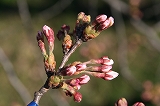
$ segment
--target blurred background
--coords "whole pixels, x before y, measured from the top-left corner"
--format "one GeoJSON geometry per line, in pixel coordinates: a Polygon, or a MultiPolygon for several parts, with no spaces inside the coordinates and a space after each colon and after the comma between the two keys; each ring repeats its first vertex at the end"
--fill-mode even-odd
{"type": "MultiPolygon", "coordinates": [[[[68,64],[77,60],[86,61],[92,58],[98,58],[103,56],[107,56],[114,60],[113,70],[119,73],[119,76],[115,79],[111,81],[107,81],[100,79],[91,77],[91,79],[88,84],[82,86],[80,90],[83,96],[82,102],[78,103],[74,102],[72,97],[66,97],[62,90],[51,90],[41,97],[40,106],[113,106],[116,101],[122,97],[126,98],[130,106],[136,102],[141,101],[147,105],[145,106],[160,106],[160,36],[160,0],[1,0],[0,3],[0,106],[23,106],[30,102],[33,98],[34,92],[40,89],[40,87],[45,83],[46,76],[43,65],[43,58],[36,41],[37,31],[41,31],[43,25],[47,25],[53,28],[56,34],[63,24],[70,25],[72,31],[74,27],[78,13],[82,11],[91,15],[93,21],[98,14],[105,14],[108,16],[113,16],[115,20],[115,24],[110,28],[104,31],[95,39],[81,45],[71,57],[68,64]]],[[[54,53],[57,63],[57,67],[60,63],[62,58],[62,52],[61,43],[56,37],[54,53]]]]}

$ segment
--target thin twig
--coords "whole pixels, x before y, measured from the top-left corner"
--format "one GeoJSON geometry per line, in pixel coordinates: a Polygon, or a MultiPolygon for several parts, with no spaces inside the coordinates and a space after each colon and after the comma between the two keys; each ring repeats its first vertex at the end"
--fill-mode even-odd
{"type": "Polygon", "coordinates": [[[29,35],[32,35],[33,31],[33,27],[31,17],[29,10],[28,5],[26,0],[17,0],[17,4],[19,11],[19,15],[20,13],[21,20],[24,26],[27,31],[28,36],[29,35]]]}
{"type": "Polygon", "coordinates": [[[131,19],[130,21],[133,26],[138,30],[145,35],[146,35],[146,36],[148,40],[156,50],[160,52],[160,39],[157,34],[154,30],[154,29],[150,27],[142,21],[139,19],[131,19]]]}
{"type": "Polygon", "coordinates": [[[32,100],[32,98],[30,94],[27,89],[20,80],[17,76],[13,68],[13,65],[12,64],[6,55],[1,47],[0,48],[0,62],[2,65],[4,69],[11,84],[14,88],[19,94],[26,105],[32,100]]]}
{"type": "Polygon", "coordinates": [[[37,104],[39,104],[39,100],[40,100],[44,93],[45,93],[50,89],[46,89],[43,85],[38,92],[35,92],[33,101],[37,104]]]}
{"type": "Polygon", "coordinates": [[[68,53],[64,55],[60,66],[59,68],[60,70],[63,66],[64,68],[64,66],[68,60],[68,59],[70,56],[76,49],[78,47],[82,44],[82,40],[80,39],[76,41],[76,42],[68,53]]]}
{"type": "MultiPolygon", "coordinates": [[[[53,101],[57,106],[70,106],[70,104],[68,102],[60,92],[59,90],[55,90],[57,91],[53,90],[55,91],[51,90],[50,89],[49,94],[53,101]],[[56,95],[56,96],[55,97],[55,95],[56,95]]],[[[41,79],[44,81],[45,84],[46,77],[45,77],[43,72],[40,72],[41,79]]]]}

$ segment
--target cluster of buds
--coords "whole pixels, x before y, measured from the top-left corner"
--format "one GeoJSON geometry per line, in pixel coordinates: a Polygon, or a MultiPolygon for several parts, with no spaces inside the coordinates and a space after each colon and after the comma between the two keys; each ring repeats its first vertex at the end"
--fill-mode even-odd
{"type": "Polygon", "coordinates": [[[80,12],[78,15],[75,27],[72,33],[68,32],[70,31],[70,27],[66,25],[64,25],[60,28],[62,29],[58,31],[57,37],[59,40],[63,40],[63,41],[62,45],[64,54],[65,54],[70,50],[73,45],[77,40],[82,40],[80,41],[86,42],[97,37],[102,31],[110,27],[114,24],[114,19],[113,17],[109,17],[109,18],[105,15],[100,15],[95,18],[95,20],[91,21],[91,16],[89,15],[85,15],[85,13],[84,12],[80,12]],[[73,38],[75,39],[72,39],[73,38]]]}
{"type": "Polygon", "coordinates": [[[86,14],[82,12],[78,14],[78,17],[75,29],[75,34],[78,38],[79,39],[80,39],[85,42],[91,39],[93,39],[99,35],[101,31],[102,31],[108,28],[113,25],[114,21],[113,17],[106,18],[108,17],[105,15],[101,15],[97,16],[95,20],[92,22],[91,23],[91,19],[90,15],[84,15],[86,14]]]}
{"type": "Polygon", "coordinates": [[[50,71],[54,72],[56,64],[56,61],[55,61],[53,52],[54,48],[54,38],[55,40],[54,35],[54,31],[49,27],[45,25],[44,25],[41,32],[39,31],[37,35],[37,39],[38,45],[39,46],[41,51],[44,58],[44,64],[46,72],[50,71]],[[44,36],[45,36],[48,42],[48,46],[49,50],[48,51],[49,53],[47,54],[44,41],[44,36]]]}
{"type": "Polygon", "coordinates": [[[89,61],[81,63],[83,62],[75,62],[63,68],[62,67],[61,74],[61,75],[66,76],[77,75],[81,73],[87,74],[91,75],[95,77],[101,78],[105,80],[111,80],[117,77],[118,75],[118,73],[111,70],[112,68],[112,66],[114,62],[111,58],[110,60],[107,56],[103,56],[105,57],[101,57],[100,59],[92,59],[89,61]]]}
{"type": "MultiPolygon", "coordinates": [[[[115,106],[128,106],[127,100],[124,98],[122,98],[118,100],[115,104],[115,106]]],[[[137,102],[132,105],[133,106],[146,106],[141,102],[137,102]]]]}
{"type": "Polygon", "coordinates": [[[114,21],[112,17],[107,18],[107,16],[105,15],[101,15],[97,16],[95,20],[92,23],[90,19],[92,17],[85,15],[86,14],[82,12],[78,14],[78,19],[77,17],[76,25],[72,33],[69,33],[70,27],[66,25],[63,25],[59,31],[57,35],[57,36],[59,40],[63,40],[62,45],[63,53],[63,58],[61,63],[59,67],[58,66],[56,70],[56,63],[53,52],[54,48],[54,31],[49,27],[45,25],[43,26],[42,31],[38,32],[37,37],[38,46],[39,46],[41,51],[44,58],[44,65],[47,76],[48,77],[44,85],[36,94],[34,100],[37,104],[39,100],[39,99],[43,94],[45,92],[50,88],[54,89],[58,89],[59,88],[63,89],[67,96],[73,96],[76,102],[80,102],[82,99],[82,95],[78,91],[81,87],[82,85],[87,83],[90,79],[89,75],[106,80],[111,80],[117,77],[118,73],[111,70],[112,68],[113,63],[114,63],[112,59],[110,59],[107,57],[103,57],[99,59],[93,59],[89,61],[85,62],[81,62],[77,61],[72,63],[73,64],[65,65],[68,60],[70,56],[75,50],[82,42],[85,42],[98,36],[102,30],[104,30],[113,25],[114,21]],[[47,52],[45,48],[44,35],[47,40],[49,48],[48,53],[47,52]],[[79,75],[77,74],[82,74],[82,76],[77,78],[72,78],[72,76],[79,75]],[[71,78],[68,79],[63,77],[68,76],[71,78]],[[72,44],[72,40],[74,41],[72,44]],[[95,64],[97,65],[92,65],[95,64]]]}

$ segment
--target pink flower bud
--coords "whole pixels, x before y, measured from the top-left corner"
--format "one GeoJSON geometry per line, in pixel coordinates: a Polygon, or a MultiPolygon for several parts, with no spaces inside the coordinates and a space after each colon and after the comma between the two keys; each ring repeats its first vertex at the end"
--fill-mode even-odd
{"type": "Polygon", "coordinates": [[[108,70],[107,74],[106,72],[104,78],[102,79],[107,80],[111,80],[115,78],[119,75],[118,73],[110,70],[109,72],[108,70]]]}
{"type": "Polygon", "coordinates": [[[76,65],[77,71],[85,70],[87,68],[86,64],[81,63],[76,65]]]}
{"type": "Polygon", "coordinates": [[[118,100],[115,104],[115,106],[128,106],[127,100],[124,98],[122,98],[118,100]]]}
{"type": "Polygon", "coordinates": [[[112,66],[104,65],[100,66],[97,66],[93,67],[91,71],[95,71],[104,72],[108,72],[111,68],[112,70],[112,66]]]}
{"type": "Polygon", "coordinates": [[[111,70],[109,71],[104,73],[98,72],[91,72],[87,71],[86,73],[87,73],[95,77],[101,78],[105,80],[111,80],[115,78],[119,75],[118,73],[111,70]]]}
{"type": "Polygon", "coordinates": [[[78,83],[81,85],[88,83],[88,82],[90,79],[91,78],[87,75],[84,75],[79,78],[76,79],[79,79],[80,82],[78,83]]]}
{"type": "Polygon", "coordinates": [[[44,56],[46,55],[46,50],[44,45],[44,41],[43,43],[40,39],[38,42],[38,46],[39,46],[41,51],[44,56]]]}
{"type": "Polygon", "coordinates": [[[106,65],[113,65],[114,61],[111,59],[110,59],[106,56],[103,57],[99,59],[93,61],[97,63],[99,64],[106,65]]]}
{"type": "Polygon", "coordinates": [[[114,18],[113,17],[109,17],[108,19],[110,22],[110,23],[109,27],[113,25],[114,23],[114,18]]]}
{"type": "Polygon", "coordinates": [[[49,48],[51,52],[53,51],[54,43],[54,32],[51,28],[46,25],[44,25],[42,31],[43,29],[43,32],[46,37],[49,44],[49,48]]]}
{"type": "Polygon", "coordinates": [[[67,80],[66,83],[72,86],[81,85],[88,83],[88,82],[90,79],[91,78],[87,75],[84,75],[80,77],[75,79],[67,80]]]}
{"type": "Polygon", "coordinates": [[[101,71],[104,72],[108,72],[111,68],[112,70],[112,66],[104,65],[101,66],[101,71]]]}
{"type": "Polygon", "coordinates": [[[82,96],[81,93],[77,92],[73,95],[74,97],[74,101],[79,102],[82,100],[82,96]]]}
{"type": "Polygon", "coordinates": [[[98,31],[101,31],[106,29],[113,25],[114,21],[114,18],[112,17],[110,17],[98,26],[98,31]]]}
{"type": "Polygon", "coordinates": [[[96,17],[96,21],[97,23],[101,23],[105,21],[107,18],[107,16],[105,15],[100,15],[96,17]]]}
{"type": "Polygon", "coordinates": [[[71,65],[69,66],[68,66],[62,69],[61,74],[65,76],[69,76],[74,75],[74,74],[76,71],[76,67],[72,65],[71,65]]]}
{"type": "Polygon", "coordinates": [[[76,67],[75,66],[71,66],[66,69],[67,75],[71,76],[72,75],[76,72],[76,67]]]}
{"type": "Polygon", "coordinates": [[[138,102],[133,105],[134,106],[145,106],[142,102],[138,102]]]}

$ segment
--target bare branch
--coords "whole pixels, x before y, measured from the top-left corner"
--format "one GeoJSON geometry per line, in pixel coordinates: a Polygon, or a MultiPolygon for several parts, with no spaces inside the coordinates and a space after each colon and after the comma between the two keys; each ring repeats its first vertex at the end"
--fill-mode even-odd
{"type": "Polygon", "coordinates": [[[27,32],[30,36],[33,31],[33,27],[32,24],[31,17],[27,3],[27,1],[25,0],[17,0],[17,4],[18,6],[19,12],[22,22],[25,27],[26,30],[27,28],[27,32]]]}
{"type": "Polygon", "coordinates": [[[19,94],[26,105],[32,100],[32,98],[30,94],[27,89],[20,80],[17,76],[13,68],[13,65],[12,64],[6,55],[1,47],[0,48],[0,62],[2,65],[4,69],[11,84],[14,88],[19,94]]]}
{"type": "Polygon", "coordinates": [[[154,30],[154,29],[150,27],[142,21],[139,19],[131,19],[130,21],[133,26],[138,30],[145,35],[146,35],[146,36],[148,40],[156,50],[160,52],[160,45],[159,47],[160,43],[160,40],[157,34],[154,30]]]}
{"type": "Polygon", "coordinates": [[[76,42],[69,52],[65,55],[64,55],[62,60],[63,60],[61,63],[60,67],[58,68],[60,69],[65,65],[68,60],[68,59],[70,56],[76,49],[78,47],[82,44],[82,40],[77,40],[76,42]]]}

